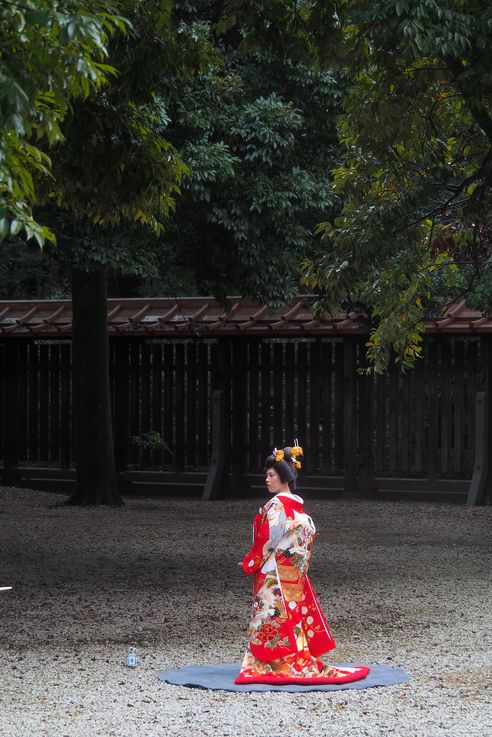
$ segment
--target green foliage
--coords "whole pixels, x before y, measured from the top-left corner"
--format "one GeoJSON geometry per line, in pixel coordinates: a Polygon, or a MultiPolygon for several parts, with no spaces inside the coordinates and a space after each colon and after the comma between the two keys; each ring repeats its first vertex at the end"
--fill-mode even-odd
{"type": "Polygon", "coordinates": [[[102,265],[108,268],[108,273],[125,274],[143,277],[155,277],[158,273],[159,257],[155,249],[143,247],[149,240],[148,228],[144,231],[139,224],[130,222],[114,227],[102,227],[86,217],[75,219],[72,214],[53,205],[35,209],[37,217],[49,223],[57,235],[57,244],[46,244],[44,252],[48,260],[53,260],[64,274],[69,274],[71,266],[75,266],[82,271],[90,271],[93,266],[102,265]]]}
{"type": "MultiPolygon", "coordinates": [[[[128,22],[128,33],[113,35],[106,45],[107,63],[118,73],[87,97],[74,99],[58,128],[63,139],[50,149],[48,139],[41,140],[40,153],[53,159],[49,174],[36,179],[37,220],[48,223],[59,240],[55,248],[46,246],[46,254],[54,257],[61,267],[71,264],[90,270],[92,264],[105,264],[115,274],[131,273],[145,278],[148,289],[165,293],[187,290],[212,293],[222,300],[233,291],[282,303],[299,291],[299,257],[319,254],[319,244],[312,231],[331,206],[326,170],[340,161],[334,120],[346,87],[344,77],[311,65],[315,48],[295,18],[285,35],[284,51],[276,55],[265,40],[255,49],[246,43],[250,22],[249,15],[223,29],[224,5],[210,0],[197,7],[190,2],[135,3],[125,0],[118,8],[128,22]]],[[[277,10],[269,9],[272,34],[277,10]]]]}
{"type": "Polygon", "coordinates": [[[37,200],[36,178],[40,175],[51,178],[50,158],[40,145],[52,146],[64,139],[60,126],[70,108],[71,101],[78,98],[87,98],[90,93],[101,88],[117,70],[106,63],[108,42],[115,32],[125,32],[129,22],[118,13],[118,2],[85,2],[81,0],[66,0],[62,3],[52,0],[13,0],[0,6],[0,239],[24,231],[27,238],[34,237],[41,246],[46,239],[55,240],[52,231],[36,222],[32,215],[32,206],[37,200]]]}
{"type": "Polygon", "coordinates": [[[457,295],[470,293],[485,296],[479,286],[489,270],[490,251],[480,234],[488,228],[491,199],[492,155],[492,44],[492,6],[488,3],[451,0],[378,0],[370,4],[359,0],[339,5],[340,33],[340,56],[346,60],[351,83],[339,121],[339,137],[345,148],[343,165],[333,170],[332,194],[336,203],[336,215],[318,228],[324,247],[323,258],[303,260],[304,284],[320,294],[315,307],[326,315],[342,309],[365,312],[371,330],[367,355],[375,371],[384,371],[393,350],[404,369],[412,366],[421,353],[419,345],[425,317],[439,314],[457,295]]]}
{"type": "MultiPolygon", "coordinates": [[[[103,89],[86,100],[78,101],[63,125],[65,141],[53,154],[54,183],[46,182],[45,199],[70,212],[76,220],[86,218],[94,224],[113,227],[125,222],[135,222],[149,227],[158,235],[162,230],[163,224],[175,207],[175,196],[179,195],[181,178],[188,170],[166,135],[169,118],[167,103],[159,91],[163,79],[190,81],[196,72],[216,57],[209,30],[207,23],[186,23],[172,15],[172,1],[158,3],[148,0],[138,4],[126,0],[123,9],[131,21],[132,31],[124,37],[115,38],[108,48],[108,60],[118,71],[118,76],[103,89]]],[[[115,258],[108,252],[108,262],[115,258]]],[[[107,239],[101,233],[101,242],[107,239]]]]}
{"type": "Polygon", "coordinates": [[[0,299],[66,299],[70,297],[70,285],[68,275],[63,267],[57,260],[45,257],[53,247],[51,243],[45,244],[45,249],[40,249],[36,241],[25,242],[25,238],[9,236],[3,240],[0,249],[0,299]]]}
{"type": "Polygon", "coordinates": [[[340,25],[338,12],[342,3],[311,0],[302,0],[295,2],[287,0],[226,0],[222,3],[220,20],[217,25],[218,32],[226,37],[233,32],[237,35],[241,52],[247,55],[259,52],[274,58],[288,60],[294,64],[300,64],[315,70],[334,68],[339,50],[338,38],[340,25]]]}
{"type": "MultiPolygon", "coordinates": [[[[283,303],[299,292],[300,256],[320,254],[319,244],[313,233],[316,224],[332,206],[326,169],[339,163],[340,151],[336,135],[335,120],[344,92],[344,77],[283,56],[242,49],[245,27],[236,22],[234,32],[229,29],[220,40],[220,63],[198,74],[191,84],[175,85],[162,95],[171,100],[168,135],[189,169],[176,210],[160,240],[164,251],[177,269],[195,274],[197,291],[202,294],[213,294],[224,303],[227,294],[240,294],[268,300],[272,304],[283,303]]],[[[210,18],[220,19],[220,4],[210,2],[207,7],[210,18]]]]}
{"type": "Polygon", "coordinates": [[[64,126],[65,142],[53,155],[53,181],[46,181],[44,202],[54,201],[58,207],[69,211],[77,219],[88,218],[93,224],[113,227],[123,221],[137,222],[150,227],[157,233],[162,230],[161,218],[166,218],[174,207],[174,196],[180,192],[179,183],[187,169],[172,146],[161,134],[160,99],[138,107],[132,100],[122,101],[113,106],[103,92],[98,97],[78,107],[64,126]]]}
{"type": "Polygon", "coordinates": [[[2,11],[5,22],[0,39],[0,71],[6,83],[3,88],[0,136],[0,190],[4,197],[0,233],[14,235],[25,229],[26,238],[35,237],[41,246],[46,238],[55,240],[55,233],[32,218],[32,205],[53,203],[72,213],[74,218],[112,227],[124,221],[137,222],[159,232],[173,208],[181,177],[188,170],[163,134],[169,121],[164,100],[156,92],[159,81],[168,76],[189,82],[196,71],[215,57],[208,24],[200,21],[188,23],[172,16],[172,1],[157,3],[150,0],[136,4],[128,0],[111,3],[87,3],[80,0],[71,0],[62,6],[54,0],[44,0],[42,6],[29,0],[24,5],[10,4],[2,11]]]}
{"type": "Polygon", "coordinates": [[[171,455],[174,454],[162,437],[157,431],[150,430],[138,435],[132,436],[131,441],[138,448],[152,451],[159,450],[164,450],[171,455]]]}

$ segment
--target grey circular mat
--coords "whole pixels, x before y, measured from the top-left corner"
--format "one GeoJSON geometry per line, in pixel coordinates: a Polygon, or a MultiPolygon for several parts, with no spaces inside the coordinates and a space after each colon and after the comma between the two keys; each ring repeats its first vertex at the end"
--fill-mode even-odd
{"type": "Polygon", "coordinates": [[[344,662],[339,664],[329,663],[336,667],[369,665],[371,670],[366,678],[349,683],[322,685],[301,685],[291,684],[281,685],[259,684],[235,684],[234,680],[240,672],[241,664],[237,663],[201,664],[203,665],[190,664],[182,668],[162,671],[158,672],[158,678],[165,682],[176,685],[216,690],[240,691],[274,691],[297,692],[320,690],[318,691],[331,691],[349,689],[363,689],[378,686],[384,686],[408,682],[411,678],[403,669],[385,665],[377,665],[344,662]]]}

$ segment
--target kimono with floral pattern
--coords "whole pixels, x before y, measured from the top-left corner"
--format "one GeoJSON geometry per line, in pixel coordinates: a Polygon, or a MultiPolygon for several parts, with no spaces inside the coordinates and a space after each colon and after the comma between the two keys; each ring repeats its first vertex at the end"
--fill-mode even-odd
{"type": "Polygon", "coordinates": [[[310,516],[304,512],[302,498],[295,494],[281,492],[269,499],[256,516],[253,525],[253,545],[241,562],[246,575],[253,575],[253,598],[250,615],[248,643],[239,674],[234,683],[268,682],[283,683],[325,683],[340,683],[364,678],[370,669],[366,666],[339,669],[325,664],[317,657],[337,647],[308,575],[316,529],[310,516]]]}

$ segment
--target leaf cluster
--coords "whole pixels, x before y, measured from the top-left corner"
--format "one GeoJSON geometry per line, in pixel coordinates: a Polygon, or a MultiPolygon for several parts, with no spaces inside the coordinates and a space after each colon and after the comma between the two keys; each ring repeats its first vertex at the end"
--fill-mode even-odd
{"type": "Polygon", "coordinates": [[[50,147],[64,139],[60,125],[69,110],[72,99],[86,99],[92,91],[101,89],[116,71],[107,61],[109,40],[116,32],[125,33],[129,23],[119,12],[119,2],[85,2],[81,0],[23,0],[19,2],[12,0],[0,6],[0,239],[24,231],[28,238],[35,237],[41,246],[46,238],[53,240],[55,235],[48,228],[37,223],[32,216],[32,205],[37,201],[36,176],[51,177],[51,159],[42,146],[50,147]]]}
{"type": "Polygon", "coordinates": [[[320,294],[315,307],[326,314],[342,309],[363,311],[372,329],[367,356],[376,371],[385,371],[392,351],[405,369],[411,367],[421,352],[418,345],[426,317],[438,314],[458,296],[478,287],[490,256],[481,246],[480,232],[488,228],[491,203],[492,161],[492,5],[488,3],[453,0],[378,0],[370,4],[356,0],[338,5],[341,23],[340,44],[345,50],[351,83],[338,122],[339,139],[345,148],[343,165],[333,170],[332,194],[337,207],[334,217],[320,224],[318,231],[325,248],[321,259],[303,261],[304,283],[320,294]]]}
{"type": "Polygon", "coordinates": [[[191,84],[174,87],[175,101],[170,108],[171,124],[168,134],[189,169],[176,210],[161,239],[173,252],[178,266],[195,270],[198,292],[224,298],[227,292],[253,296],[277,304],[286,301],[299,291],[299,257],[319,252],[319,244],[314,236],[315,224],[331,209],[332,197],[329,191],[328,169],[339,161],[340,154],[335,125],[346,83],[343,75],[312,67],[281,55],[273,56],[263,51],[244,52],[240,40],[228,32],[222,40],[220,63],[198,74],[191,84]]]}

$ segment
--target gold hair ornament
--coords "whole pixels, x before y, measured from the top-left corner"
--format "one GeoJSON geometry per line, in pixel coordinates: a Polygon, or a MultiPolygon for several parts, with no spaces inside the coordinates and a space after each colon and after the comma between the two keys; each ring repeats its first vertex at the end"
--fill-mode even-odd
{"type": "Polygon", "coordinates": [[[301,463],[295,457],[303,454],[303,450],[299,443],[298,438],[294,438],[294,445],[291,449],[291,459],[296,469],[301,469],[301,463]]]}

